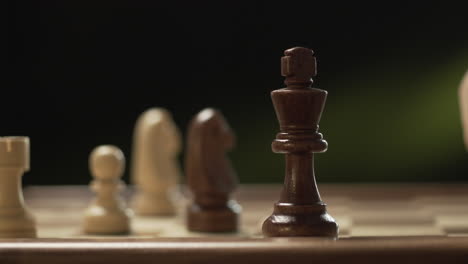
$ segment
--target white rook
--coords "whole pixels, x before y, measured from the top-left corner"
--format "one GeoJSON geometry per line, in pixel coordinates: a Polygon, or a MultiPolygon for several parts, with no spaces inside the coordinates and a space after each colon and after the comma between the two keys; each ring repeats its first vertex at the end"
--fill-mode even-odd
{"type": "Polygon", "coordinates": [[[21,180],[23,173],[29,170],[30,162],[30,149],[28,137],[0,137],[0,238],[11,238],[36,237],[35,221],[33,215],[29,212],[24,203],[21,180]]]}

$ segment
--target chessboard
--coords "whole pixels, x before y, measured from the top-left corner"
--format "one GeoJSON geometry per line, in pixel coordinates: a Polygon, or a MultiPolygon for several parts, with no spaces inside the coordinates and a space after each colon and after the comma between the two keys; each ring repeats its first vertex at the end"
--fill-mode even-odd
{"type": "MultiPolygon", "coordinates": [[[[121,194],[133,210],[134,214],[121,202],[119,191],[124,185],[121,179],[125,166],[125,155],[116,145],[99,145],[90,153],[89,164],[92,180],[89,186],[55,186],[27,187],[22,196],[20,176],[29,169],[29,137],[0,137],[0,214],[1,218],[0,263],[221,263],[324,263],[468,263],[468,184],[320,184],[320,195],[317,188],[314,170],[314,153],[326,152],[328,143],[318,131],[319,123],[327,95],[326,91],[310,87],[316,72],[316,60],[312,50],[300,46],[285,51],[281,61],[281,72],[285,79],[286,88],[274,90],[271,95],[281,130],[272,143],[272,152],[285,154],[285,176],[283,185],[242,185],[237,188],[237,176],[227,154],[235,146],[235,135],[220,111],[212,108],[203,109],[190,122],[186,141],[184,174],[186,185],[179,185],[182,174],[177,159],[182,147],[181,137],[169,111],[161,108],[149,109],[140,116],[135,125],[131,173],[131,186],[121,194]]],[[[466,97],[462,97],[462,105],[467,105],[466,97]]],[[[461,95],[467,90],[462,84],[461,95]]]]}
{"type": "MultiPolygon", "coordinates": [[[[126,235],[100,236],[85,235],[81,230],[83,212],[94,195],[87,186],[56,186],[26,187],[25,192],[26,203],[36,217],[38,238],[30,239],[0,239],[0,263],[127,263],[131,261],[135,263],[220,263],[284,263],[285,261],[327,263],[384,263],[407,262],[442,263],[468,261],[468,184],[322,184],[320,188],[323,201],[328,204],[327,208],[339,225],[339,239],[298,237],[282,238],[267,238],[262,235],[261,224],[271,214],[272,206],[281,191],[280,185],[241,185],[235,196],[242,208],[239,232],[217,234],[188,232],[185,223],[185,213],[188,202],[185,194],[180,196],[177,217],[143,217],[136,215],[132,218],[132,232],[126,235]]],[[[123,193],[128,199],[133,191],[131,187],[123,193]]]]}

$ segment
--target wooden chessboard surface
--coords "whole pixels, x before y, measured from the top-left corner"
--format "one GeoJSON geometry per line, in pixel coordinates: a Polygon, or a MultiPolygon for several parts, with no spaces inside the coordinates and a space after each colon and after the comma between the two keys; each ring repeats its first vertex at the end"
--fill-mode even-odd
{"type": "MultiPolygon", "coordinates": [[[[233,256],[226,263],[236,260],[255,260],[260,254],[274,262],[289,256],[322,259],[336,258],[338,262],[347,258],[364,261],[387,256],[386,261],[394,260],[402,254],[408,259],[433,255],[429,261],[454,258],[468,258],[468,184],[351,184],[333,185],[321,184],[320,188],[323,200],[328,204],[328,211],[340,224],[339,240],[315,238],[264,238],[261,233],[261,223],[272,213],[273,203],[279,198],[280,185],[241,185],[235,196],[243,208],[240,232],[236,233],[208,234],[188,232],[185,227],[184,216],[187,200],[181,198],[177,217],[145,217],[135,216],[132,221],[132,233],[124,236],[89,236],[81,232],[82,213],[93,196],[86,186],[29,187],[25,189],[26,203],[37,219],[38,239],[0,239],[0,257],[21,262],[28,260],[55,262],[66,256],[76,256],[80,263],[93,263],[93,256],[119,263],[129,257],[145,260],[161,258],[176,263],[188,263],[200,261],[214,261],[224,254],[233,256]],[[178,257],[177,253],[185,254],[187,258],[178,257]]],[[[123,195],[128,199],[133,193],[129,188],[123,195]]]]}

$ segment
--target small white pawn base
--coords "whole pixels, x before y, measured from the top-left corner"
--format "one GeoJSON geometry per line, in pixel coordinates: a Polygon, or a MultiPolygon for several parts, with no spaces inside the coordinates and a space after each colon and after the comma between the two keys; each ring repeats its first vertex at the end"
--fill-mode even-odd
{"type": "Polygon", "coordinates": [[[130,233],[130,223],[129,219],[131,213],[127,210],[123,210],[119,209],[115,210],[110,209],[97,205],[91,205],[85,213],[83,228],[84,232],[88,234],[107,235],[111,235],[126,234],[130,233]]]}

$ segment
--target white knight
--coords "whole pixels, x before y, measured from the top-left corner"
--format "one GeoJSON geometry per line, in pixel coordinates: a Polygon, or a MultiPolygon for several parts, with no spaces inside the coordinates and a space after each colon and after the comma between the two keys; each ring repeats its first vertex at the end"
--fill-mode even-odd
{"type": "Polygon", "coordinates": [[[136,187],[136,193],[133,200],[133,208],[136,213],[140,215],[174,215],[176,211],[174,203],[178,193],[177,189],[181,173],[177,158],[181,148],[181,138],[180,133],[174,122],[170,113],[166,110],[162,108],[151,108],[143,113],[136,122],[133,141],[132,166],[131,176],[132,180],[136,187]]]}

